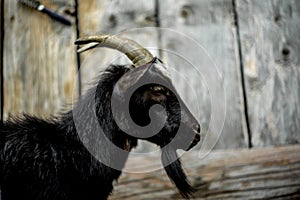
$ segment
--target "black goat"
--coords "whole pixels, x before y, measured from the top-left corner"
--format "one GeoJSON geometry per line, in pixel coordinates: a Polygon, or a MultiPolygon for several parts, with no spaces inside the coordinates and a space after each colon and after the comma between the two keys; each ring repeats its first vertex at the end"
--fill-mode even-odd
{"type": "Polygon", "coordinates": [[[176,153],[176,149],[188,150],[197,144],[200,139],[200,127],[197,121],[181,101],[172,85],[170,78],[163,69],[163,64],[159,59],[155,58],[146,50],[133,41],[114,36],[97,36],[78,40],[76,44],[87,44],[93,42],[98,43],[83,50],[103,46],[117,49],[125,53],[133,61],[134,65],[123,66],[111,65],[101,73],[97,85],[79,100],[72,110],[54,118],[45,120],[40,118],[26,115],[18,118],[12,118],[1,124],[0,131],[0,186],[2,194],[2,200],[27,199],[34,200],[46,200],[107,199],[113,189],[112,181],[117,180],[126,161],[129,151],[137,145],[137,139],[145,139],[158,145],[162,148],[162,160],[167,174],[177,187],[182,195],[188,199],[193,190],[188,182],[176,153]],[[163,126],[157,134],[145,137],[141,131],[131,126],[126,117],[126,109],[122,103],[128,97],[128,109],[133,122],[140,127],[145,127],[151,122],[157,124],[162,122],[163,126]],[[162,117],[162,113],[159,109],[152,112],[152,118],[149,117],[149,110],[156,104],[161,105],[164,109],[166,117],[162,117]],[[141,80],[152,80],[152,82],[135,89],[135,85],[141,80]],[[116,93],[116,108],[112,107],[111,101],[116,93]],[[133,134],[128,135],[120,125],[133,134]],[[121,153],[115,149],[120,149],[126,153],[121,153]],[[101,130],[96,127],[98,123],[101,130]],[[121,124],[117,124],[117,118],[121,124]]]}

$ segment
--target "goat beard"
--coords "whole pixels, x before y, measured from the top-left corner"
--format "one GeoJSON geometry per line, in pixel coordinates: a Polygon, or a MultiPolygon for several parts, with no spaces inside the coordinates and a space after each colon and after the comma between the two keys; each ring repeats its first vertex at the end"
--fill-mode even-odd
{"type": "Polygon", "coordinates": [[[167,174],[170,179],[175,185],[179,191],[182,196],[187,199],[189,199],[195,190],[191,185],[188,180],[183,170],[180,159],[179,159],[175,149],[169,148],[167,148],[162,150],[162,154],[161,159],[162,159],[162,163],[167,174]]]}

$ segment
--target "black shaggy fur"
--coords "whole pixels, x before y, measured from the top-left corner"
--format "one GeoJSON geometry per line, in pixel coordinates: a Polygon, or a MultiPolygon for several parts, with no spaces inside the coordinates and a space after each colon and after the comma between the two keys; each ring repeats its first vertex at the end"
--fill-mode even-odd
{"type": "MultiPolygon", "coordinates": [[[[100,162],[85,148],[80,139],[75,124],[72,111],[64,113],[60,116],[45,120],[40,118],[26,115],[18,118],[12,118],[4,122],[0,128],[0,187],[3,200],[27,199],[34,200],[58,200],[107,199],[113,188],[112,183],[120,177],[121,171],[113,169],[100,162]]],[[[163,105],[167,112],[168,118],[164,127],[158,135],[148,139],[150,141],[162,147],[169,143],[177,131],[181,116],[179,103],[169,90],[162,86],[153,84],[138,90],[133,96],[131,103],[131,115],[134,121],[143,126],[149,123],[147,108],[158,103],[163,105]]],[[[121,76],[133,68],[131,66],[110,66],[100,75],[96,90],[96,95],[88,92],[82,99],[94,98],[97,121],[103,129],[104,134],[117,146],[125,150],[129,151],[137,145],[137,138],[128,135],[119,129],[112,115],[110,100],[114,86],[121,76]]],[[[168,175],[178,188],[184,197],[188,198],[192,190],[182,170],[179,160],[165,167],[168,175]]],[[[162,159],[166,163],[172,157],[176,156],[176,147],[163,151],[162,159]]],[[[127,156],[119,158],[114,152],[103,152],[103,156],[108,159],[121,159],[121,165],[125,164],[127,156]]],[[[87,133],[92,132],[89,127],[89,118],[87,118],[89,110],[83,109],[81,117],[85,124],[87,133]]],[[[197,143],[200,138],[196,138],[197,143]]]]}
{"type": "MultiPolygon", "coordinates": [[[[73,112],[68,112],[60,117],[45,120],[27,115],[19,118],[14,118],[7,121],[1,126],[0,133],[0,183],[2,194],[2,200],[22,199],[41,200],[50,200],[102,199],[106,199],[113,189],[112,183],[120,176],[121,172],[113,169],[104,165],[95,159],[82,144],[77,132],[73,119],[73,112]]],[[[112,66],[101,74],[100,81],[97,87],[99,102],[105,102],[106,99],[103,88],[107,89],[105,93],[111,93],[113,85],[129,68],[122,66],[112,66]]],[[[136,146],[138,140],[127,136],[117,129],[112,119],[105,121],[105,127],[110,127],[112,133],[108,132],[105,133],[118,136],[118,139],[112,138],[121,147],[125,146],[126,139],[129,139],[131,143],[131,148],[136,146]]],[[[106,119],[110,109],[110,103],[101,103],[103,113],[97,113],[100,119],[106,119]]]]}

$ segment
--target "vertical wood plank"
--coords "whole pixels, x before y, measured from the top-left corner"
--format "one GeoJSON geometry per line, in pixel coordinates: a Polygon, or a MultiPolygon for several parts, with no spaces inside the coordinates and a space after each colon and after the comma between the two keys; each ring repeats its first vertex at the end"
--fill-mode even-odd
{"type": "Polygon", "coordinates": [[[239,20],[243,59],[245,69],[246,87],[248,102],[250,126],[252,134],[252,142],[254,146],[278,145],[300,143],[300,137],[300,57],[300,2],[297,0],[272,0],[267,1],[253,0],[237,0],[237,8],[239,20]]]}
{"type": "MultiPolygon", "coordinates": [[[[4,36],[4,0],[0,0],[0,42],[1,40],[0,47],[0,117],[1,123],[3,120],[3,113],[4,115],[3,108],[3,98],[4,100],[3,91],[3,66],[4,66],[3,62],[4,58],[3,59],[4,48],[3,44],[4,36]]],[[[1,197],[1,193],[0,195],[1,197]]]]}
{"type": "MultiPolygon", "coordinates": [[[[30,113],[45,116],[55,113],[65,105],[68,100],[72,98],[73,92],[78,90],[73,90],[75,86],[75,70],[76,64],[74,43],[75,39],[75,26],[69,27],[62,24],[37,11],[19,4],[18,1],[5,1],[5,28],[4,51],[4,86],[5,84],[4,93],[4,109],[6,117],[10,114],[30,113]]],[[[42,3],[62,14],[66,11],[72,12],[73,4],[73,0],[63,1],[55,1],[43,0],[42,3]]]]}
{"type": "MultiPolygon", "coordinates": [[[[151,27],[155,26],[155,22],[154,18],[155,12],[154,0],[138,0],[140,1],[130,0],[126,1],[118,0],[102,1],[104,0],[92,0],[88,3],[84,2],[79,2],[80,30],[81,36],[85,36],[101,34],[121,34],[123,36],[133,39],[146,47],[157,47],[158,40],[156,30],[144,27],[151,27]]],[[[95,78],[98,72],[112,63],[119,64],[127,64],[131,63],[124,55],[114,50],[100,48],[90,52],[83,54],[83,66],[82,71],[83,87],[87,88],[89,82],[95,78]],[[118,59],[121,55],[122,59],[118,59]]]]}
{"type": "Polygon", "coordinates": [[[199,106],[199,116],[202,126],[202,133],[207,134],[208,138],[205,145],[209,146],[213,144],[218,134],[214,127],[220,126],[223,120],[219,119],[212,122],[211,119],[213,113],[217,119],[220,112],[225,112],[217,109],[225,105],[226,116],[224,126],[217,144],[215,148],[231,148],[244,147],[248,146],[248,138],[243,107],[242,91],[239,74],[239,61],[236,56],[237,51],[234,25],[232,0],[213,0],[209,1],[203,0],[183,0],[179,2],[174,0],[160,1],[160,18],[162,26],[172,29],[188,36],[187,37],[177,37],[179,34],[166,34],[162,33],[163,48],[173,51],[189,61],[196,69],[187,71],[185,67],[186,65],[179,56],[174,56],[170,54],[166,55],[166,62],[173,67],[186,76],[199,99],[192,98],[195,96],[191,90],[187,89],[186,85],[178,85],[179,89],[191,104],[196,106],[192,109],[197,111],[196,107],[199,106]],[[216,64],[221,76],[211,69],[215,67],[208,57],[208,54],[216,64]],[[226,103],[220,91],[218,92],[220,85],[224,88],[226,96],[226,103]],[[204,75],[200,79],[197,75],[197,69],[204,75]],[[212,96],[211,91],[216,91],[217,95],[212,96]],[[200,44],[204,50],[201,50],[196,43],[200,44]],[[211,104],[214,97],[217,103],[211,104]],[[208,132],[209,125],[212,129],[208,132]],[[194,43],[188,37],[194,39],[194,43]]]}
{"type": "MultiPolygon", "coordinates": [[[[85,36],[101,34],[120,34],[120,35],[134,40],[150,50],[154,55],[158,55],[158,31],[154,28],[148,28],[155,26],[155,0],[125,0],[127,1],[119,0],[91,0],[88,2],[79,2],[80,30],[81,36],[85,36]]],[[[131,61],[127,59],[125,55],[115,50],[104,48],[99,48],[82,54],[83,60],[81,69],[83,84],[83,92],[91,87],[91,83],[98,79],[97,78],[98,73],[110,64],[131,64],[131,61]]],[[[151,144],[140,141],[141,144],[135,150],[138,152],[149,151],[149,149],[156,148],[151,144]]]]}

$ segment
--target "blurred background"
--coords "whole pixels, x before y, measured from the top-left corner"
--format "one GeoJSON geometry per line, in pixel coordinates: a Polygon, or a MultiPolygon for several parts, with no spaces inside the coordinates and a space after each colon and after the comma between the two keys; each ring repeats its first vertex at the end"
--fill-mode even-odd
{"type": "MultiPolygon", "coordinates": [[[[23,5],[16,0],[0,0],[1,11],[0,16],[1,39],[0,64],[0,97],[1,120],[24,113],[35,115],[46,118],[72,108],[72,103],[90,87],[100,71],[112,63],[120,64],[131,63],[121,53],[108,49],[97,49],[80,55],[76,53],[77,48],[74,44],[75,38],[99,34],[119,34],[135,40],[159,57],[173,70],[172,77],[176,88],[200,122],[203,139],[201,144],[197,145],[196,150],[185,154],[182,158],[188,176],[196,190],[194,198],[205,199],[299,199],[300,193],[300,71],[300,0],[119,0],[40,0],[43,5],[72,22],[70,26],[63,24],[36,10],[23,5]],[[204,151],[214,149],[209,155],[204,151]]],[[[160,155],[149,155],[127,162],[130,169],[139,169],[142,173],[123,173],[111,199],[177,199],[181,197],[165,175],[160,163],[160,155]]],[[[141,143],[136,152],[146,152],[154,148],[148,143],[141,143]]]]}
{"type": "Polygon", "coordinates": [[[212,111],[219,113],[213,106],[225,107],[226,117],[215,149],[229,149],[287,145],[300,143],[300,0],[183,0],[179,1],[173,0],[92,0],[86,1],[66,0],[42,0],[41,4],[72,21],[72,26],[67,26],[31,8],[25,6],[16,1],[1,0],[1,110],[3,117],[25,113],[46,117],[59,113],[59,111],[71,108],[72,101],[86,90],[97,76],[98,71],[104,68],[118,57],[118,52],[106,49],[100,49],[92,53],[86,53],[79,56],[73,43],[79,37],[98,34],[117,34],[122,33],[139,42],[165,61],[168,65],[173,66],[189,80],[194,91],[187,90],[185,85],[178,82],[176,86],[189,103],[199,108],[196,114],[202,126],[202,134],[209,134],[209,128],[218,125],[211,123],[212,111]],[[185,70],[185,66],[163,50],[172,51],[187,58],[191,63],[201,71],[217,66],[219,74],[197,79],[192,70],[185,70]],[[212,105],[210,89],[221,85],[224,89],[226,97],[220,93],[219,105],[212,105]],[[200,44],[206,53],[200,52],[194,44],[200,44]],[[173,31],[185,35],[179,38],[173,31]],[[203,62],[207,57],[211,57],[209,62],[203,62]],[[166,31],[158,28],[168,28],[172,31],[166,31]],[[195,99],[192,92],[198,93],[195,99]],[[80,73],[76,70],[82,65],[80,73]]]}

